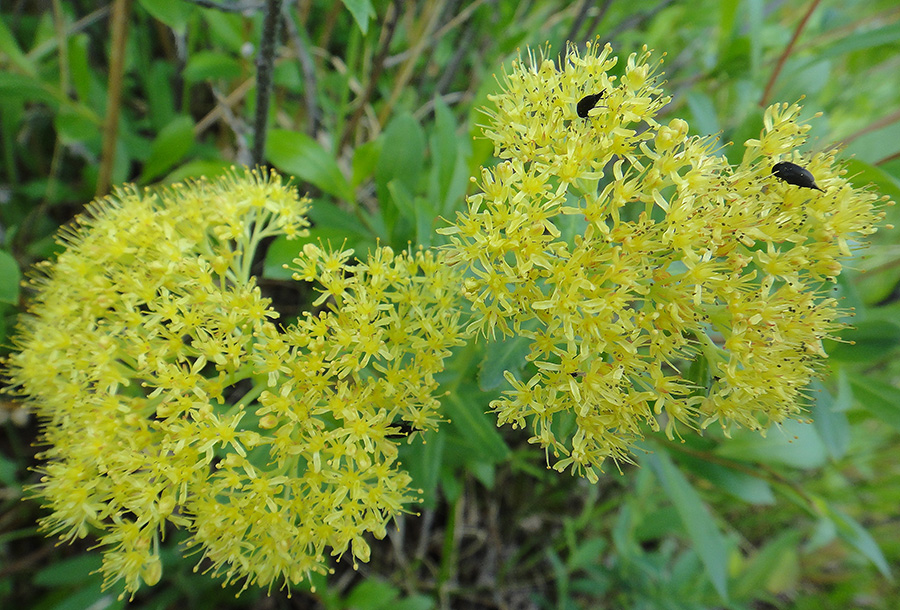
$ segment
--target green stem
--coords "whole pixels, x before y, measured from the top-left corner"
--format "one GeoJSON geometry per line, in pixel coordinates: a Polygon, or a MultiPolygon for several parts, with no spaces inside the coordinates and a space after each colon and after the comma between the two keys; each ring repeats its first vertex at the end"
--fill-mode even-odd
{"type": "MultiPolygon", "coordinates": [[[[266,388],[265,383],[256,383],[251,390],[250,390],[234,405],[226,412],[226,416],[233,416],[241,410],[246,409],[248,405],[257,399],[266,388]]],[[[252,372],[246,370],[252,367],[246,366],[238,370],[242,372],[252,372]]],[[[246,376],[241,378],[246,378],[246,376]]]]}
{"type": "Polygon", "coordinates": [[[456,563],[456,528],[459,506],[462,501],[463,495],[460,493],[460,497],[454,502],[449,505],[449,507],[441,556],[441,563],[437,579],[437,589],[439,596],[444,597],[444,587],[450,579],[453,570],[456,563]]]}

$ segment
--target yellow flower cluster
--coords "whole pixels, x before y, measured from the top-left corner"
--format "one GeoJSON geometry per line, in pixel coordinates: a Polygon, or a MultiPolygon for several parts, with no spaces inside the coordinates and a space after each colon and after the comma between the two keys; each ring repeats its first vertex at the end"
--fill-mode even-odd
{"type": "Polygon", "coordinates": [[[743,162],[734,168],[715,152],[712,138],[688,137],[688,124],[678,118],[662,126],[654,117],[670,99],[663,96],[647,51],[629,57],[620,79],[609,72],[618,63],[608,47],[588,46],[583,56],[571,47],[558,64],[540,54],[512,63],[485,130],[502,162],[481,172],[480,193],[469,197],[469,210],[441,232],[450,236],[448,262],[465,267],[464,292],[474,308],[473,331],[528,337],[534,374],[522,381],[506,373],[512,389],[491,404],[501,423],[535,427],[533,440],[557,456],[556,470],[571,468],[594,481],[605,459],[623,460],[646,427],[657,430],[659,414],[667,415],[666,434],[673,436],[676,420],[696,429],[717,422],[760,430],[801,412],[802,393],[824,354],[821,340],[836,328],[837,303],[826,294],[855,238],[875,232],[877,195],[850,186],[828,153],[807,157],[797,152],[809,127],[797,123],[798,106],[770,106],[759,140],[749,140],[743,162]],[[777,161],[791,161],[808,167],[826,192],[784,184],[770,174],[777,161]],[[585,114],[578,101],[601,94],[596,104],[585,114]],[[568,430],[560,416],[575,420],[568,430]]]}
{"type": "Polygon", "coordinates": [[[850,186],[831,154],[800,154],[808,127],[797,121],[799,106],[770,106],[759,138],[747,142],[743,162],[734,168],[716,153],[711,138],[690,137],[684,120],[655,121],[666,102],[648,52],[630,56],[619,77],[609,47],[588,46],[583,56],[572,47],[558,63],[533,53],[512,65],[485,130],[502,162],[481,172],[480,192],[468,198],[469,209],[443,230],[450,243],[442,250],[401,252],[383,246],[358,261],[351,251],[307,244],[293,263],[294,279],[318,283],[319,296],[294,324],[283,328],[250,274],[257,247],[267,237],[305,235],[307,204],[275,174],[236,173],[215,182],[199,181],[156,192],[127,189],[98,202],[63,235],[64,252],[31,280],[37,293],[6,367],[14,387],[44,422],[42,479],[32,492],[51,510],[41,525],[66,541],[98,532],[107,585],[123,579],[126,592],[160,581],[159,540],[170,525],[190,531],[189,545],[227,582],[287,587],[326,569],[326,552],[366,561],[370,553],[364,534],[384,535],[387,522],[416,497],[398,460],[398,443],[409,434],[435,428],[440,421],[437,380],[451,349],[476,333],[528,338],[531,378],[506,377],[512,388],[492,404],[500,422],[534,429],[534,441],[559,458],[554,465],[596,479],[605,459],[626,460],[634,442],[663,422],[670,439],[683,426],[738,425],[760,430],[801,413],[804,390],[825,355],[821,340],[839,327],[837,303],[827,292],[853,248],[881,220],[876,194],[850,186]],[[770,171],[781,160],[807,167],[825,192],[781,182],[770,171]],[[461,296],[469,301],[468,328],[460,318],[461,296]]]}
{"type": "Polygon", "coordinates": [[[276,316],[249,273],[259,241],[274,235],[305,235],[307,203],[276,176],[253,173],[175,186],[163,192],[124,190],[98,202],[65,233],[64,251],[33,280],[36,296],[19,329],[19,350],[6,363],[13,385],[44,422],[42,478],[32,491],[50,511],[42,526],[65,541],[97,533],[107,586],[120,579],[129,593],[160,580],[159,540],[169,524],[191,531],[190,541],[225,579],[266,586],[298,583],[312,571],[325,571],[325,549],[367,560],[366,530],[383,537],[387,521],[412,499],[409,476],[398,468],[396,445],[406,433],[396,425],[403,419],[413,431],[433,427],[437,420],[434,377],[459,334],[449,295],[457,296],[448,267],[428,253],[396,255],[382,247],[364,263],[350,265],[347,252],[330,253],[308,245],[298,264],[301,277],[322,282],[329,310],[306,315],[286,330],[271,322],[276,316]]]}

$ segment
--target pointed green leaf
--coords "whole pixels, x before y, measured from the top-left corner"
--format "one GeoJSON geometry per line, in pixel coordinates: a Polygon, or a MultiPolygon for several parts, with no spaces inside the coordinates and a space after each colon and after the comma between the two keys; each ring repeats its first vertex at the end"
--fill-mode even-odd
{"type": "Polygon", "coordinates": [[[693,117],[691,125],[697,133],[704,135],[710,135],[718,133],[720,129],[719,123],[715,107],[710,97],[703,93],[698,91],[689,91],[687,95],[687,103],[693,117]]]}
{"type": "Polygon", "coordinates": [[[0,250],[0,285],[0,302],[6,303],[14,305],[18,303],[20,284],[22,275],[18,264],[13,256],[6,251],[0,250]]]}
{"type": "Polygon", "coordinates": [[[893,580],[890,568],[879,546],[873,537],[863,526],[850,516],[843,513],[831,505],[827,505],[827,515],[836,525],[838,536],[852,546],[873,563],[886,578],[893,580]]]}
{"type": "Polygon", "coordinates": [[[372,177],[375,171],[376,166],[381,150],[381,141],[377,139],[365,143],[354,149],[351,163],[352,169],[351,183],[354,188],[358,186],[364,181],[372,177]]]}
{"type": "Polygon", "coordinates": [[[0,54],[4,55],[6,60],[20,71],[33,76],[37,76],[37,71],[34,64],[22,51],[12,32],[9,28],[5,18],[0,20],[0,54]]]}
{"type": "Polygon", "coordinates": [[[168,26],[177,33],[184,34],[187,28],[188,21],[195,7],[192,3],[181,0],[139,0],[140,6],[156,19],[168,26]]]}
{"type": "MultiPolygon", "coordinates": [[[[395,191],[407,193],[410,199],[418,193],[418,185],[422,180],[425,152],[425,136],[420,124],[410,115],[405,113],[397,116],[389,123],[382,136],[381,153],[376,164],[375,175],[376,190],[386,228],[390,236],[394,237],[398,228],[397,223],[401,212],[399,208],[400,202],[395,201],[391,194],[390,183],[396,180],[395,191]],[[403,190],[397,190],[401,186],[403,190]]],[[[414,223],[414,218],[411,214],[407,217],[404,213],[405,218],[411,227],[414,223]]]]}
{"type": "Polygon", "coordinates": [[[900,347],[900,325],[892,321],[880,320],[860,320],[854,322],[853,327],[846,329],[840,333],[841,341],[828,346],[828,353],[830,358],[846,362],[874,362],[882,359],[891,351],[900,347]]]}
{"type": "Polygon", "coordinates": [[[526,363],[525,358],[530,351],[531,340],[522,336],[515,336],[489,341],[486,346],[484,358],[480,364],[478,379],[480,388],[484,391],[494,390],[508,383],[504,376],[504,371],[510,371],[516,379],[521,379],[523,369],[526,363]]]}
{"type": "Polygon", "coordinates": [[[375,11],[370,0],[342,0],[344,5],[352,15],[360,30],[363,35],[367,35],[368,26],[370,18],[375,16],[375,11]]]}
{"type": "Polygon", "coordinates": [[[725,539],[716,525],[713,517],[697,492],[664,451],[658,451],[645,458],[657,476],[665,491],[675,507],[696,552],[701,559],[708,577],[723,600],[728,601],[728,582],[727,573],[728,551],[725,539]]]}
{"type": "Polygon", "coordinates": [[[182,74],[186,82],[193,83],[210,80],[226,79],[234,79],[240,77],[244,71],[239,58],[225,55],[219,52],[209,51],[200,51],[190,55],[182,74]]]}
{"type": "Polygon", "coordinates": [[[364,580],[354,587],[346,599],[342,607],[355,610],[381,610],[393,607],[393,603],[400,595],[400,590],[387,582],[373,576],[364,580]]]}
{"type": "Polygon", "coordinates": [[[448,426],[463,443],[469,447],[469,458],[481,459],[493,463],[501,462],[509,456],[510,450],[497,428],[496,418],[485,412],[486,405],[481,401],[466,397],[478,396],[477,388],[465,384],[447,396],[443,401],[444,411],[450,419],[448,426]]]}
{"type": "Polygon", "coordinates": [[[56,587],[81,584],[93,580],[92,572],[99,570],[102,564],[102,557],[98,554],[90,553],[76,555],[70,558],[58,560],[39,570],[32,579],[34,584],[47,587],[56,587]]]}
{"type": "Polygon", "coordinates": [[[435,208],[441,215],[445,215],[460,205],[469,183],[468,164],[464,149],[469,148],[463,144],[468,144],[467,136],[457,134],[457,123],[450,108],[438,97],[435,101],[435,128],[429,143],[432,158],[431,173],[429,181],[429,197],[434,203],[435,208]]]}
{"type": "Polygon", "coordinates": [[[174,119],[161,130],[151,145],[149,156],[145,163],[140,182],[146,182],[159,176],[175,166],[192,149],[194,142],[194,122],[189,116],[179,116],[174,119]]]}
{"type": "Polygon", "coordinates": [[[849,445],[850,437],[850,426],[846,415],[835,408],[835,399],[820,381],[816,380],[811,383],[814,401],[811,413],[814,425],[831,459],[839,459],[845,455],[849,445]]]}
{"type": "Polygon", "coordinates": [[[775,501],[775,496],[768,482],[745,473],[689,455],[679,455],[678,460],[679,464],[734,496],[749,503],[759,505],[773,505],[775,501]]]}
{"type": "Polygon", "coordinates": [[[0,97],[45,102],[54,109],[58,104],[58,97],[56,92],[42,82],[38,78],[4,71],[0,71],[0,97]]]}
{"type": "Polygon", "coordinates": [[[435,507],[437,500],[437,488],[444,459],[448,433],[443,428],[439,430],[426,432],[419,436],[410,444],[404,443],[399,449],[402,465],[409,473],[413,481],[412,486],[422,490],[422,504],[427,507],[435,507]]]}
{"type": "Polygon", "coordinates": [[[854,396],[863,409],[900,431],[900,389],[894,386],[872,378],[861,378],[851,381],[854,396]]]}
{"type": "MultiPolygon", "coordinates": [[[[84,34],[77,34],[69,37],[68,42],[69,66],[71,85],[77,94],[77,99],[84,104],[89,104],[94,81],[99,81],[99,71],[92,70],[90,60],[90,38],[84,34]]],[[[99,107],[96,111],[100,111],[99,107]]]]}
{"type": "Polygon", "coordinates": [[[776,593],[792,590],[798,575],[799,557],[798,548],[804,536],[802,531],[795,529],[789,529],[779,533],[752,556],[735,581],[734,596],[739,599],[754,596],[760,591],[766,590],[776,593]]]}
{"type": "Polygon", "coordinates": [[[270,132],[267,143],[267,157],[272,164],[281,171],[295,176],[299,179],[310,183],[327,193],[347,201],[354,201],[354,192],[339,168],[332,154],[328,152],[316,141],[304,133],[296,131],[276,129],[270,132]]]}
{"type": "Polygon", "coordinates": [[[825,464],[827,457],[824,445],[813,425],[800,423],[795,420],[788,420],[779,426],[770,429],[765,437],[754,431],[742,430],[737,431],[728,442],[723,444],[716,449],[716,455],[744,461],[756,461],[772,464],[782,464],[801,469],[816,468],[825,464]]]}

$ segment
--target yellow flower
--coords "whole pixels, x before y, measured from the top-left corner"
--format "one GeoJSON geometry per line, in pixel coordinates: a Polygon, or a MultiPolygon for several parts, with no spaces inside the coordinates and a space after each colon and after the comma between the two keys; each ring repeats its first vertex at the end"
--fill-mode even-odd
{"type": "Polygon", "coordinates": [[[370,551],[363,534],[385,535],[387,522],[416,497],[396,457],[402,420],[413,432],[435,427],[439,420],[436,377],[451,347],[461,342],[455,271],[431,252],[396,253],[380,247],[364,261],[351,264],[350,253],[308,245],[297,262],[297,278],[320,283],[322,311],[304,314],[289,328],[282,328],[249,272],[259,243],[268,236],[305,234],[307,202],[276,175],[251,172],[211,182],[199,181],[156,193],[128,188],[98,202],[63,235],[65,251],[32,280],[36,293],[29,315],[23,317],[17,341],[20,348],[6,364],[14,386],[45,423],[42,479],[31,491],[50,509],[42,527],[65,540],[98,534],[106,586],[121,580],[126,594],[162,579],[158,545],[168,523],[191,532],[189,541],[225,580],[270,587],[295,585],[314,572],[327,571],[326,552],[367,561],[370,551]]]}
{"type": "Polygon", "coordinates": [[[531,339],[532,376],[522,382],[507,375],[513,389],[492,404],[501,422],[520,427],[530,420],[536,441],[559,458],[554,468],[571,468],[595,481],[605,459],[624,460],[645,426],[658,428],[657,416],[665,413],[667,435],[676,435],[676,420],[696,429],[718,421],[724,428],[735,424],[759,430],[800,413],[804,389],[824,355],[820,341],[839,327],[837,303],[827,296],[827,282],[840,273],[839,258],[851,255],[851,245],[874,231],[881,214],[875,209],[878,196],[848,184],[831,154],[802,155],[799,151],[809,127],[796,122],[799,106],[776,105],[767,109],[760,139],[747,141],[743,163],[733,168],[715,150],[712,138],[688,137],[688,124],[679,118],[660,125],[655,115],[667,102],[648,52],[630,55],[620,80],[609,72],[618,63],[608,47],[588,45],[583,56],[572,46],[558,62],[529,50],[527,61],[516,60],[502,80],[505,89],[494,97],[485,132],[502,162],[481,172],[480,191],[469,198],[469,210],[440,232],[450,237],[447,258],[467,271],[462,291],[474,310],[470,329],[486,334],[520,335],[531,339]],[[772,164],[783,159],[809,167],[826,193],[784,184],[770,175],[772,164]],[[574,433],[561,437],[551,422],[566,413],[574,418],[574,433]],[[585,95],[604,94],[583,119],[575,106],[585,95]]]}

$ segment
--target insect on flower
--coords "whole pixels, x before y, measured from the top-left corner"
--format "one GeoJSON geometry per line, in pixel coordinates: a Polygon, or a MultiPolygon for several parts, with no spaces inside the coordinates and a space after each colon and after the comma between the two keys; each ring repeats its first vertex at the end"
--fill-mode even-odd
{"type": "Polygon", "coordinates": [[[772,174],[776,177],[792,185],[805,188],[816,189],[822,192],[826,192],[816,184],[814,177],[810,171],[794,163],[782,161],[775,164],[772,169],[772,174]]]}
{"type": "Polygon", "coordinates": [[[577,115],[581,118],[588,118],[588,114],[591,109],[594,108],[598,101],[604,96],[604,91],[599,93],[586,95],[578,101],[576,108],[577,115]]]}

